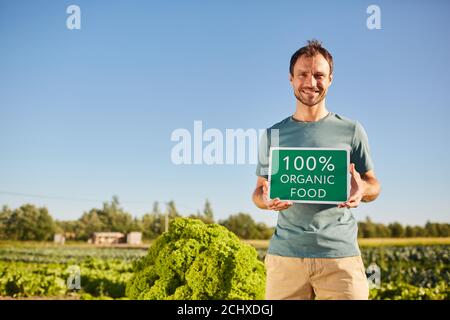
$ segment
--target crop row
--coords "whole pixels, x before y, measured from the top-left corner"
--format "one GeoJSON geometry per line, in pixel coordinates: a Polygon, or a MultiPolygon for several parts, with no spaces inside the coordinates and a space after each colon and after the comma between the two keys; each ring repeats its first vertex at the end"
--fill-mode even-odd
{"type": "Polygon", "coordinates": [[[145,255],[147,250],[141,249],[119,248],[105,248],[61,247],[39,248],[2,247],[0,247],[0,261],[20,262],[39,263],[76,263],[81,262],[90,257],[94,257],[98,259],[107,260],[111,259],[116,260],[128,261],[130,262],[145,255]]]}
{"type": "MultiPolygon", "coordinates": [[[[0,296],[27,297],[57,297],[73,295],[83,298],[124,298],[126,284],[132,275],[132,262],[145,255],[146,251],[141,249],[85,248],[62,247],[46,248],[10,248],[2,247],[0,251],[0,296]],[[80,282],[81,289],[71,288],[68,284],[68,279],[73,275],[71,270],[73,266],[79,268],[80,282]]],[[[445,245],[434,246],[374,247],[360,249],[366,268],[373,262],[381,269],[381,288],[370,289],[370,299],[450,299],[450,245],[445,245]]],[[[265,250],[259,250],[260,259],[264,258],[265,250]]]]}

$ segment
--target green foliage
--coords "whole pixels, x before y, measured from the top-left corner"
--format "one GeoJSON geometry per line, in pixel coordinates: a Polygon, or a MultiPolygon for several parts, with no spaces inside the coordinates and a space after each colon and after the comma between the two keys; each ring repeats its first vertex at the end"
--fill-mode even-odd
{"type": "Polygon", "coordinates": [[[156,211],[157,212],[148,213],[144,215],[143,216],[141,222],[142,220],[142,226],[143,238],[148,239],[154,239],[158,236],[162,234],[164,231],[164,215],[156,211]]]}
{"type": "Polygon", "coordinates": [[[132,277],[132,261],[145,255],[146,251],[141,249],[127,249],[72,247],[43,247],[35,248],[13,247],[0,247],[0,296],[26,297],[35,296],[65,296],[71,293],[66,284],[69,276],[69,266],[78,266],[80,270],[81,285],[80,298],[120,298],[125,296],[126,283],[132,277]]]}
{"type": "MultiPolygon", "coordinates": [[[[179,224],[177,233],[173,233],[173,228],[156,242],[154,248],[148,251],[140,249],[53,246],[34,245],[30,247],[11,245],[0,247],[0,296],[27,297],[67,297],[83,299],[130,299],[125,296],[126,290],[135,290],[135,294],[143,293],[143,298],[148,298],[149,291],[154,285],[161,290],[154,289],[152,298],[165,299],[183,297],[194,294],[194,290],[203,290],[203,295],[197,294],[198,299],[222,296],[218,289],[222,284],[226,288],[237,286],[260,288],[259,293],[263,290],[261,283],[264,279],[263,271],[249,283],[248,276],[243,276],[244,281],[219,281],[232,273],[241,273],[238,263],[232,263],[233,259],[247,264],[255,264],[258,271],[262,263],[256,264],[252,257],[254,249],[238,249],[242,244],[236,244],[234,235],[224,235],[214,236],[215,232],[204,232],[205,225],[197,222],[187,227],[183,224],[179,224]],[[81,290],[69,291],[66,285],[69,266],[80,266],[81,280],[81,290]],[[209,249],[198,244],[218,242],[209,249]],[[183,285],[183,279],[196,283],[191,286],[183,285]],[[210,276],[217,272],[224,272],[224,276],[210,276]],[[171,297],[164,293],[174,292],[171,297]],[[140,272],[140,279],[135,278],[140,272]],[[165,278],[166,282],[158,281],[165,278]]],[[[370,299],[450,299],[450,245],[361,247],[362,256],[366,267],[374,261],[381,269],[381,288],[370,290],[370,299]]],[[[260,250],[260,262],[264,258],[265,250],[260,250]]],[[[255,294],[248,299],[261,297],[261,294],[255,294]]],[[[248,274],[248,267],[244,266],[243,274],[248,274]]],[[[241,297],[236,293],[235,298],[241,297]]],[[[230,294],[227,299],[233,298],[230,294]]]]}
{"type": "Polygon", "coordinates": [[[450,235],[450,224],[432,223],[428,221],[425,226],[426,234],[432,236],[449,237],[450,235]]]}
{"type": "Polygon", "coordinates": [[[403,299],[413,300],[446,299],[450,299],[450,288],[448,284],[450,283],[450,246],[446,245],[435,245],[433,246],[413,246],[391,247],[379,247],[365,248],[361,249],[364,262],[367,267],[371,262],[375,262],[381,269],[381,287],[377,289],[370,289],[370,299],[390,299],[394,300],[403,299]]]}
{"type": "MultiPolygon", "coordinates": [[[[39,241],[52,239],[54,232],[65,233],[66,239],[74,239],[86,241],[95,232],[118,232],[127,233],[131,231],[143,232],[143,239],[154,239],[165,231],[165,218],[167,214],[171,220],[181,216],[174,201],[168,201],[165,211],[161,213],[158,202],[154,202],[152,212],[144,214],[141,218],[134,218],[121,207],[118,199],[115,195],[111,202],[103,202],[103,208],[94,208],[84,213],[77,221],[53,221],[46,208],[37,208],[32,205],[25,205],[12,211],[5,205],[0,212],[0,239],[19,240],[35,240],[39,241]]],[[[424,227],[418,226],[404,226],[397,222],[387,225],[372,222],[368,216],[365,221],[358,222],[358,238],[443,237],[450,237],[450,223],[433,223],[428,221],[424,227]]],[[[243,239],[270,239],[275,229],[263,223],[256,223],[250,215],[245,213],[238,213],[218,222],[243,239]]],[[[191,214],[189,218],[199,219],[208,224],[214,223],[214,215],[211,203],[207,198],[202,212],[198,209],[196,214],[191,214]]]]}
{"type": "Polygon", "coordinates": [[[214,223],[214,215],[211,204],[208,199],[205,202],[205,204],[203,212],[204,218],[205,216],[206,223],[214,223]]]}
{"type": "Polygon", "coordinates": [[[235,235],[223,227],[215,224],[206,224],[197,219],[176,218],[170,225],[169,232],[160,236],[150,248],[147,256],[135,262],[134,267],[135,274],[128,284],[126,292],[128,297],[134,299],[264,299],[265,271],[263,263],[258,261],[256,250],[250,246],[241,242],[235,235]]]}
{"type": "Polygon", "coordinates": [[[127,233],[131,231],[136,231],[132,227],[137,225],[133,220],[132,216],[121,208],[118,197],[114,196],[111,203],[105,202],[102,209],[92,209],[88,212],[85,212],[79,220],[78,239],[87,240],[93,232],[103,231],[127,233]]]}
{"type": "Polygon", "coordinates": [[[55,296],[65,294],[66,290],[66,284],[63,275],[63,270],[57,265],[47,265],[44,267],[38,268],[33,265],[21,263],[15,263],[12,265],[9,263],[0,262],[0,295],[13,296],[13,297],[28,296],[38,296],[51,295],[55,296]]]}
{"type": "Polygon", "coordinates": [[[239,214],[229,216],[229,218],[225,220],[219,221],[219,224],[223,225],[229,230],[236,234],[239,238],[244,239],[268,239],[272,236],[273,232],[273,228],[269,228],[263,223],[259,223],[257,224],[249,214],[241,213],[237,213],[239,214]]]}
{"type": "Polygon", "coordinates": [[[83,291],[95,296],[116,298],[123,297],[125,294],[126,284],[132,276],[132,264],[127,263],[120,261],[104,261],[96,259],[91,259],[81,263],[81,282],[83,291]]]}
{"type": "Polygon", "coordinates": [[[9,221],[10,218],[12,214],[12,210],[7,207],[8,206],[3,206],[2,209],[2,211],[0,211],[0,239],[6,239],[7,237],[7,228],[9,221]]]}
{"type": "Polygon", "coordinates": [[[405,232],[404,228],[400,223],[396,222],[393,223],[388,225],[388,227],[390,230],[391,236],[397,238],[403,237],[405,236],[405,232]]]}
{"type": "Polygon", "coordinates": [[[396,281],[398,282],[390,282],[382,285],[380,289],[370,289],[369,299],[376,300],[450,300],[450,291],[448,283],[443,281],[438,283],[432,288],[427,288],[415,286],[404,282],[396,281]]]}
{"type": "Polygon", "coordinates": [[[382,247],[365,248],[361,249],[362,257],[366,266],[373,262],[377,264],[381,270],[381,283],[386,284],[391,282],[400,283],[404,282],[414,286],[428,288],[432,288],[442,281],[450,283],[450,245],[436,245],[434,246],[424,246],[382,247]]]}
{"type": "Polygon", "coordinates": [[[53,237],[56,227],[55,223],[45,207],[38,208],[30,204],[26,204],[12,211],[4,206],[0,215],[0,238],[14,240],[35,240],[40,241],[47,240],[53,237]]]}
{"type": "Polygon", "coordinates": [[[173,219],[180,216],[180,215],[176,207],[175,202],[171,200],[167,204],[167,212],[169,216],[169,218],[173,219]]]}
{"type": "MultiPolygon", "coordinates": [[[[24,297],[43,296],[61,296],[69,294],[72,291],[68,289],[67,280],[70,275],[69,266],[72,264],[47,264],[16,262],[6,262],[0,261],[0,296],[24,297]]],[[[132,276],[132,266],[131,262],[112,260],[87,259],[79,264],[80,270],[81,294],[88,294],[92,297],[102,297],[119,298],[124,296],[126,284],[132,276]]]]}
{"type": "Polygon", "coordinates": [[[53,264],[51,263],[67,264],[71,263],[73,264],[82,262],[93,257],[104,261],[109,260],[119,260],[129,263],[138,258],[143,257],[146,253],[145,249],[119,248],[118,249],[112,248],[78,247],[65,247],[51,246],[49,247],[41,247],[37,248],[33,247],[29,248],[23,247],[0,247],[0,261],[21,262],[53,264]]]}
{"type": "Polygon", "coordinates": [[[368,216],[365,221],[358,222],[358,238],[384,238],[391,237],[395,238],[406,237],[450,237],[450,224],[444,223],[435,223],[427,222],[424,227],[416,226],[404,226],[397,222],[392,223],[386,226],[384,224],[372,222],[368,216]]]}
{"type": "Polygon", "coordinates": [[[93,232],[107,231],[107,228],[104,223],[100,218],[98,213],[99,209],[92,209],[88,212],[83,214],[79,220],[80,224],[80,228],[77,233],[77,239],[87,240],[93,232]]]}

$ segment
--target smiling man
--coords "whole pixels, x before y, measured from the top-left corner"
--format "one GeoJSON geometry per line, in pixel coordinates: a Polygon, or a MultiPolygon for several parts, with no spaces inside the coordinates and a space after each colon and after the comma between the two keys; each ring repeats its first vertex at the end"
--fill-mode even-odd
{"type": "Polygon", "coordinates": [[[295,52],[291,58],[289,72],[289,80],[297,100],[294,114],[277,123],[267,130],[261,141],[256,188],[253,194],[253,200],[256,206],[262,209],[278,211],[278,222],[265,259],[267,273],[266,286],[266,299],[368,299],[368,284],[357,241],[357,222],[350,209],[359,206],[361,202],[373,201],[380,194],[380,185],[373,170],[373,163],[370,155],[367,135],[361,124],[326,109],[325,98],[333,79],[333,57],[317,40],[312,40],[304,47],[295,52]],[[347,201],[338,205],[295,203],[278,199],[268,200],[268,159],[273,129],[278,131],[278,147],[333,148],[349,148],[350,154],[351,191],[347,201]]]}

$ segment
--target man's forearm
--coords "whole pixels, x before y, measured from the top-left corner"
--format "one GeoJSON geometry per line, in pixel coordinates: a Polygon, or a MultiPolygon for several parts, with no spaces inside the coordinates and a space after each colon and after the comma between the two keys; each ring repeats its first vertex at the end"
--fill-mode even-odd
{"type": "Polygon", "coordinates": [[[252,198],[253,201],[256,206],[261,209],[267,209],[267,205],[265,203],[263,199],[263,196],[262,187],[258,187],[254,192],[252,198]]]}
{"type": "Polygon", "coordinates": [[[381,187],[377,179],[365,179],[367,180],[363,180],[364,184],[364,192],[363,196],[361,200],[363,202],[370,202],[374,200],[379,196],[381,189],[381,187]]]}

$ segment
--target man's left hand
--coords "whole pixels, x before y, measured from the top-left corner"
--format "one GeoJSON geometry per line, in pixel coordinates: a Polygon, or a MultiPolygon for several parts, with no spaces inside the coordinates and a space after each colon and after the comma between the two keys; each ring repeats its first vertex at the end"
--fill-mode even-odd
{"type": "Polygon", "coordinates": [[[351,178],[351,185],[350,196],[347,201],[338,205],[339,208],[347,207],[348,208],[355,208],[359,206],[363,197],[365,189],[365,183],[362,179],[359,173],[356,171],[354,163],[350,163],[350,169],[349,171],[352,177],[351,178]]]}

